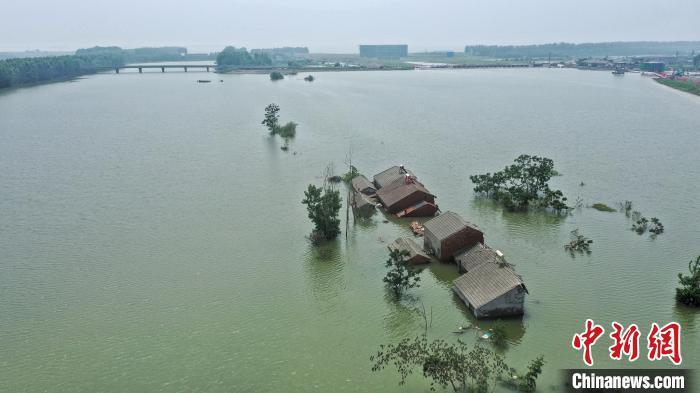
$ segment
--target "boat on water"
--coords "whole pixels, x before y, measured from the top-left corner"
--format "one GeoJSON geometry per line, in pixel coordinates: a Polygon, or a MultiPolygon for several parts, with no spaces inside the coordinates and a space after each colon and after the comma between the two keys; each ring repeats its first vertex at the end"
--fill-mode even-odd
{"type": "Polygon", "coordinates": [[[622,68],[617,68],[611,72],[613,73],[611,74],[618,75],[623,75],[625,74],[625,70],[622,68]]]}
{"type": "Polygon", "coordinates": [[[197,80],[197,83],[209,83],[212,81],[210,80],[197,80]]]}

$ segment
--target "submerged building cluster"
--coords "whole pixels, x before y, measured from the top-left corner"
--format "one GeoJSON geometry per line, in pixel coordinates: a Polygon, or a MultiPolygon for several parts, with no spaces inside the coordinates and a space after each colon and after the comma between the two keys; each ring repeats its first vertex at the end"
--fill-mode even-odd
{"type": "MultiPolygon", "coordinates": [[[[371,183],[365,176],[357,176],[351,181],[354,195],[352,204],[354,209],[361,210],[370,204],[372,211],[379,205],[388,213],[400,217],[432,217],[421,225],[423,237],[422,246],[409,237],[402,237],[389,244],[389,250],[404,250],[408,253],[406,264],[413,265],[427,263],[434,259],[444,263],[455,263],[461,274],[453,283],[453,290],[467,306],[476,318],[492,318],[504,316],[522,315],[524,311],[524,299],[528,291],[522,279],[501,252],[486,245],[483,232],[475,225],[466,221],[457,213],[450,211],[441,213],[435,202],[436,197],[417,178],[413,172],[400,165],[391,167],[375,175],[371,183]]],[[[415,221],[412,226],[419,226],[415,221]]]]}

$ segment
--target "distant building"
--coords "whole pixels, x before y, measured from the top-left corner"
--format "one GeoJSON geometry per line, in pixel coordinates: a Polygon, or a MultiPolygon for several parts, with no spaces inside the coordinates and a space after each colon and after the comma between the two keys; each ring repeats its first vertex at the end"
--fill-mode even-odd
{"type": "Polygon", "coordinates": [[[388,247],[391,251],[396,250],[405,250],[410,254],[404,259],[408,265],[413,265],[426,263],[430,263],[430,258],[411,238],[402,237],[395,240],[395,241],[388,245],[388,247]]]}
{"type": "Polygon", "coordinates": [[[408,45],[359,45],[360,57],[375,58],[399,58],[408,56],[408,45]]]}
{"type": "Polygon", "coordinates": [[[520,315],[524,314],[524,297],[528,292],[520,276],[516,274],[511,266],[505,264],[487,263],[482,263],[473,268],[455,280],[453,284],[453,290],[464,302],[476,318],[493,318],[505,316],[520,315]]]}
{"type": "Polygon", "coordinates": [[[438,259],[444,262],[452,261],[456,253],[471,247],[478,243],[484,243],[483,233],[474,225],[467,223],[456,213],[448,211],[424,223],[424,249],[431,250],[438,259]]]}
{"type": "Polygon", "coordinates": [[[640,70],[646,72],[650,72],[659,73],[664,72],[665,68],[665,64],[662,62],[644,62],[640,64],[640,70]]]}

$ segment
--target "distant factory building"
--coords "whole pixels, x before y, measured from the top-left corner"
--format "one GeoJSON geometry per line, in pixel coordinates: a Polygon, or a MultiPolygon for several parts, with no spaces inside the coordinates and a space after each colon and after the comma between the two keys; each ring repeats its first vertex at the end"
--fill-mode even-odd
{"type": "Polygon", "coordinates": [[[360,57],[375,58],[399,58],[408,56],[408,45],[359,45],[360,57]]]}
{"type": "Polygon", "coordinates": [[[483,233],[474,225],[470,224],[463,220],[461,216],[451,211],[448,211],[424,223],[424,249],[432,251],[433,255],[443,262],[447,262],[452,261],[455,255],[459,252],[484,241],[483,233]]]}
{"type": "Polygon", "coordinates": [[[665,68],[665,64],[662,62],[644,62],[640,64],[640,70],[646,72],[650,72],[659,73],[664,72],[665,68]]]}

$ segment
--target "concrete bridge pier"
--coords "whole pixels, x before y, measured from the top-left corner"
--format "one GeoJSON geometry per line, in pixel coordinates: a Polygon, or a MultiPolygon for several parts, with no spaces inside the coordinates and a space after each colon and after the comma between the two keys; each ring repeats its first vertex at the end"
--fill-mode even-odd
{"type": "Polygon", "coordinates": [[[186,67],[182,67],[184,68],[184,72],[187,72],[188,70],[189,69],[185,66],[186,67]]]}
{"type": "Polygon", "coordinates": [[[165,67],[161,67],[162,73],[166,72],[165,71],[165,67]]]}
{"type": "Polygon", "coordinates": [[[143,71],[142,67],[139,67],[138,69],[140,74],[141,73],[143,72],[142,69],[143,71]]]}
{"type": "Polygon", "coordinates": [[[118,67],[116,68],[115,69],[115,73],[118,74],[119,74],[120,71],[118,67]]]}

